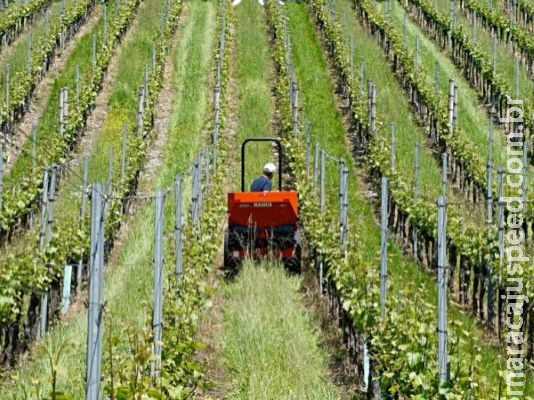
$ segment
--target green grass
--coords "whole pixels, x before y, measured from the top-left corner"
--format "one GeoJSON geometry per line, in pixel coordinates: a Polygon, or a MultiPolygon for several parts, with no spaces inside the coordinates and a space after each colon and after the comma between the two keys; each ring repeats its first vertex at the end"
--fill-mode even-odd
{"type": "Polygon", "coordinates": [[[318,328],[313,315],[303,304],[302,295],[298,292],[301,278],[287,276],[280,265],[246,263],[234,282],[223,288],[224,301],[221,306],[223,316],[220,360],[229,380],[235,384],[234,390],[226,396],[233,399],[275,400],[290,399],[300,400],[309,399],[339,399],[334,386],[330,383],[324,355],[319,348],[318,328]]]}
{"type": "MultiPolygon", "coordinates": [[[[213,60],[213,55],[216,1],[203,2],[189,1],[184,4],[184,18],[179,29],[178,41],[171,55],[173,62],[173,98],[167,143],[164,150],[162,167],[157,170],[154,178],[143,185],[145,190],[152,190],[159,186],[170,186],[175,175],[188,169],[203,137],[198,133],[202,130],[209,108],[211,88],[209,78],[213,60]]],[[[120,336],[121,323],[143,327],[150,315],[150,309],[144,302],[151,302],[152,280],[151,268],[153,255],[153,203],[146,203],[132,219],[128,233],[112,264],[106,266],[104,296],[107,303],[108,316],[113,315],[115,328],[120,336]]],[[[69,339],[76,350],[61,360],[60,388],[72,392],[75,398],[83,398],[83,385],[85,366],[86,308],[71,318],[68,324],[55,326],[48,335],[45,343],[50,347],[69,339]]],[[[20,385],[6,384],[0,388],[0,399],[10,399],[13,393],[20,398],[23,389],[32,388],[31,380],[41,377],[48,379],[45,355],[42,349],[33,353],[32,360],[19,369],[20,385]]],[[[171,199],[167,197],[165,212],[165,232],[171,232],[174,213],[171,199]]]]}
{"type": "MultiPolygon", "coordinates": [[[[18,37],[10,49],[9,57],[5,57],[4,53],[0,59],[0,93],[2,93],[2,104],[4,100],[6,80],[6,65],[9,64],[11,72],[11,82],[13,82],[17,73],[25,73],[27,68],[27,60],[29,41],[29,36],[30,29],[26,28],[25,32],[18,37]]],[[[32,49],[38,49],[45,39],[45,32],[46,26],[44,13],[40,13],[31,25],[32,39],[32,49]]],[[[49,22],[50,26],[60,21],[63,1],[59,0],[53,2],[50,8],[49,15],[49,22]]],[[[66,0],[65,5],[67,10],[76,4],[75,0],[66,0]]]]}
{"type": "MultiPolygon", "coordinates": [[[[257,268],[247,265],[233,283],[228,285],[223,291],[225,300],[221,306],[224,316],[224,325],[220,334],[221,352],[217,356],[232,389],[226,396],[233,399],[331,399],[338,398],[334,389],[328,382],[323,356],[318,348],[318,341],[298,292],[299,279],[286,277],[281,267],[263,266],[257,268]]],[[[273,80],[270,67],[270,52],[262,7],[250,0],[240,4],[236,9],[236,51],[235,74],[239,90],[238,107],[238,141],[260,134],[264,135],[269,128],[274,110],[274,105],[271,96],[271,87],[273,80]]],[[[262,164],[270,159],[271,146],[249,146],[247,166],[247,187],[252,178],[261,172],[262,164]]],[[[233,186],[238,187],[237,176],[233,186]]]]}
{"type": "MultiPolygon", "coordinates": [[[[355,174],[351,155],[346,145],[346,133],[343,129],[339,112],[334,101],[331,81],[328,75],[326,63],[305,6],[301,5],[289,4],[290,28],[293,39],[294,60],[298,82],[301,89],[301,98],[303,102],[303,112],[313,125],[315,134],[321,144],[329,153],[349,161],[349,227],[357,231],[360,239],[363,259],[376,260],[380,249],[380,233],[374,217],[372,208],[366,201],[360,191],[361,184],[355,174]]],[[[402,251],[391,239],[388,246],[389,298],[393,298],[403,289],[405,281],[411,281],[414,285],[424,287],[425,298],[413,299],[413,306],[416,310],[423,303],[437,304],[437,292],[435,279],[423,272],[421,268],[412,261],[405,258],[402,251]]],[[[483,348],[481,364],[482,370],[486,371],[489,387],[498,388],[499,351],[483,342],[481,332],[477,329],[475,319],[461,312],[452,305],[449,312],[449,322],[458,321],[460,328],[470,333],[476,344],[483,348]]],[[[333,171],[327,171],[327,182],[337,182],[337,168],[333,171]]],[[[337,205],[337,192],[333,190],[329,192],[329,203],[337,205]]],[[[468,345],[464,344],[459,353],[469,355],[472,351],[468,345]]],[[[357,36],[360,49],[364,46],[365,35],[357,36]]],[[[378,262],[375,271],[378,275],[378,262]]],[[[372,64],[374,70],[379,66],[372,64]]]]}
{"type": "MultiPolygon", "coordinates": [[[[488,140],[489,124],[486,109],[479,101],[476,91],[470,87],[469,83],[455,66],[453,62],[444,55],[438,47],[430,40],[425,35],[408,17],[406,23],[406,39],[407,49],[415,55],[416,49],[416,36],[419,35],[419,62],[426,74],[426,80],[429,87],[434,87],[434,78],[435,62],[439,62],[439,91],[445,105],[449,88],[449,79],[454,79],[459,88],[459,125],[466,133],[466,139],[474,145],[477,153],[486,158],[488,153],[488,140]]],[[[495,126],[495,140],[493,149],[494,159],[497,164],[503,165],[505,161],[506,146],[504,132],[502,136],[495,126]]],[[[402,27],[405,10],[396,3],[392,1],[394,22],[398,32],[402,35],[402,27]]],[[[348,1],[342,1],[345,10],[350,10],[351,6],[348,1]]],[[[377,8],[382,9],[381,3],[377,8]]]]}
{"type": "MultiPolygon", "coordinates": [[[[236,77],[239,84],[238,93],[238,117],[239,121],[238,136],[239,146],[245,139],[256,136],[267,137],[277,136],[272,130],[271,121],[273,116],[274,106],[271,94],[272,75],[269,67],[270,51],[265,30],[264,15],[263,8],[258,5],[256,1],[247,0],[242,2],[235,10],[238,29],[236,33],[236,77]]],[[[252,180],[262,174],[264,164],[268,162],[275,162],[271,144],[264,144],[250,143],[247,147],[247,154],[245,190],[249,189],[252,180]]],[[[234,183],[235,189],[240,191],[240,179],[236,176],[234,183]]],[[[276,176],[273,180],[273,188],[277,187],[277,179],[276,176]]],[[[236,149],[236,159],[240,158],[240,149],[236,149]]]]}

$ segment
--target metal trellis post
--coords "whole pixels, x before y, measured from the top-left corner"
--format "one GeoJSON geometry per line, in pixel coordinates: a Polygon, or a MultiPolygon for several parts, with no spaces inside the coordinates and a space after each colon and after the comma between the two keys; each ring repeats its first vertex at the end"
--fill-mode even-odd
{"type": "Polygon", "coordinates": [[[122,135],[122,141],[121,162],[121,167],[120,180],[121,184],[124,184],[125,178],[126,168],[126,164],[127,142],[127,126],[125,125],[123,126],[122,135]]]}
{"type": "Polygon", "coordinates": [[[443,196],[439,196],[437,204],[438,206],[438,235],[437,239],[438,257],[438,357],[439,379],[441,384],[448,382],[448,366],[447,343],[447,289],[446,244],[446,201],[443,196]]]}
{"type": "Polygon", "coordinates": [[[2,211],[3,201],[3,180],[4,170],[3,151],[0,147],[0,212],[2,211]]]}
{"type": "Polygon", "coordinates": [[[175,179],[175,229],[176,263],[175,268],[175,272],[176,282],[179,283],[181,276],[183,272],[182,257],[182,178],[179,174],[175,179]]]}
{"type": "Polygon", "coordinates": [[[396,126],[395,124],[391,124],[391,139],[390,160],[390,167],[393,172],[395,169],[395,157],[396,137],[396,126]]]}
{"type": "Polygon", "coordinates": [[[86,400],[100,400],[101,367],[102,335],[103,293],[104,240],[105,223],[104,202],[103,193],[105,189],[103,184],[95,184],[92,186],[91,203],[91,236],[90,247],[89,280],[88,321],[86,372],[86,400]]]}
{"type": "Polygon", "coordinates": [[[310,154],[311,134],[311,123],[308,121],[306,125],[306,139],[305,143],[306,147],[305,159],[306,167],[306,174],[307,178],[309,176],[310,162],[310,154]]]}
{"type": "Polygon", "coordinates": [[[380,294],[381,314],[381,318],[385,319],[386,296],[388,275],[387,270],[387,234],[388,212],[388,180],[386,177],[382,177],[381,182],[381,244],[380,259],[381,263],[380,268],[380,294]]]}
{"type": "Polygon", "coordinates": [[[162,190],[157,190],[155,200],[155,226],[154,243],[155,247],[154,264],[154,284],[153,303],[154,307],[153,322],[152,326],[153,330],[153,349],[154,359],[151,373],[151,377],[155,380],[160,377],[161,365],[162,339],[163,333],[163,222],[163,208],[164,196],[162,190]]]}
{"type": "Polygon", "coordinates": [[[442,153],[442,193],[445,198],[447,197],[448,183],[448,154],[446,153],[442,153]]]}
{"type": "Polygon", "coordinates": [[[321,149],[321,164],[320,169],[321,167],[320,180],[320,208],[321,214],[324,214],[326,203],[325,182],[325,153],[323,149],[321,149]]]}
{"type": "Polygon", "coordinates": [[[313,191],[314,197],[316,196],[317,192],[317,186],[319,174],[319,165],[320,149],[319,144],[316,140],[315,144],[314,163],[313,185],[313,191]]]}

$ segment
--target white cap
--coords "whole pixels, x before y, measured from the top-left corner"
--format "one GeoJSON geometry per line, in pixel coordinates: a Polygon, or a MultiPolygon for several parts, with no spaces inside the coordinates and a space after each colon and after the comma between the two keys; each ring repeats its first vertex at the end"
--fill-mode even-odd
{"type": "Polygon", "coordinates": [[[269,173],[275,173],[276,171],[276,166],[272,163],[267,163],[264,167],[264,172],[269,173]]]}

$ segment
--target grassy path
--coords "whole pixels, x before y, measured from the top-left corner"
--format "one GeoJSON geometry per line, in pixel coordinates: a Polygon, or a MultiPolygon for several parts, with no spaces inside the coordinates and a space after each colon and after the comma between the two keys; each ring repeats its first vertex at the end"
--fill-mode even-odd
{"type": "MultiPolygon", "coordinates": [[[[289,27],[293,37],[293,47],[295,68],[300,88],[304,114],[312,123],[315,136],[325,150],[331,154],[345,159],[349,168],[349,227],[357,230],[363,253],[362,259],[375,260],[380,250],[380,234],[371,207],[364,198],[362,184],[357,177],[351,154],[346,144],[346,133],[343,128],[341,117],[332,94],[333,89],[326,63],[305,5],[288,4],[290,19],[289,27]]],[[[435,280],[426,274],[412,261],[405,258],[401,250],[391,239],[388,246],[389,298],[395,299],[403,290],[408,282],[417,287],[417,294],[410,298],[411,308],[416,312],[421,309],[421,304],[436,305],[437,293],[435,280]]],[[[477,328],[474,319],[450,305],[449,323],[457,329],[467,331],[474,343],[460,343],[458,351],[465,357],[474,357],[475,353],[472,346],[479,346],[483,349],[479,365],[487,374],[487,382],[491,392],[496,391],[499,385],[499,351],[483,342],[483,336],[477,328]]],[[[359,48],[370,52],[375,51],[376,56],[382,56],[366,43],[365,35],[358,36],[359,48]]],[[[337,182],[337,167],[327,170],[328,182],[337,182]]],[[[337,191],[333,188],[328,194],[331,198],[330,202],[336,204],[337,191]]],[[[378,63],[365,66],[379,75],[378,63]]],[[[379,264],[370,263],[370,267],[375,268],[378,275],[379,264]]],[[[382,82],[387,77],[382,75],[382,82]]]]}
{"type": "MultiPolygon", "coordinates": [[[[163,164],[151,179],[143,181],[142,186],[146,191],[161,186],[170,186],[175,175],[187,169],[200,142],[201,135],[197,134],[202,129],[208,110],[210,96],[209,75],[213,57],[216,3],[212,1],[206,2],[185,2],[184,17],[177,36],[178,40],[171,55],[173,72],[168,75],[172,81],[173,100],[171,105],[168,138],[162,153],[163,164]]],[[[143,328],[150,314],[150,309],[144,303],[151,299],[152,279],[151,269],[153,253],[153,205],[149,203],[142,206],[126,227],[121,237],[121,244],[113,252],[105,273],[104,297],[107,302],[107,312],[112,316],[118,336],[125,324],[143,328]]],[[[69,353],[60,360],[59,386],[77,398],[83,398],[83,387],[85,366],[86,308],[75,309],[83,305],[78,304],[65,324],[59,324],[51,330],[45,342],[48,349],[55,349],[65,341],[69,341],[69,353]]],[[[32,360],[19,369],[18,382],[3,385],[0,389],[0,399],[11,399],[12,394],[22,399],[22,393],[34,387],[32,380],[39,379],[44,380],[43,390],[48,387],[49,373],[45,348],[39,348],[33,353],[32,360]]],[[[165,213],[166,224],[172,224],[173,210],[168,201],[165,213]]],[[[150,38],[148,34],[142,37],[150,38]]]]}
{"type": "Polygon", "coordinates": [[[287,276],[280,265],[264,264],[256,265],[251,263],[246,264],[234,282],[223,288],[222,293],[224,302],[221,308],[223,313],[222,332],[219,336],[221,349],[221,363],[235,387],[224,397],[239,400],[252,399],[256,400],[307,399],[340,399],[334,386],[330,383],[324,355],[319,348],[318,327],[313,315],[304,306],[299,290],[301,278],[287,276]]]}
{"type": "MultiPolygon", "coordinates": [[[[225,392],[223,398],[260,400],[303,399],[339,399],[334,387],[329,381],[324,355],[318,345],[317,327],[303,305],[302,296],[299,292],[300,278],[286,276],[281,265],[263,265],[247,264],[233,282],[225,285],[219,290],[220,300],[217,306],[223,316],[220,331],[214,334],[217,349],[212,356],[223,371],[224,378],[215,383],[217,392],[225,392]]],[[[238,87],[238,142],[253,136],[275,136],[269,132],[274,116],[274,104],[271,94],[271,85],[274,80],[263,10],[254,0],[246,0],[235,9],[236,19],[235,79],[238,87]]],[[[247,166],[249,170],[247,174],[248,180],[261,173],[262,164],[273,156],[270,144],[249,147],[247,166]]],[[[238,187],[239,174],[235,174],[233,186],[238,187]]]]}
{"type": "MultiPolygon", "coordinates": [[[[255,137],[271,137],[275,136],[272,125],[274,109],[274,103],[271,96],[272,70],[269,63],[270,51],[264,29],[264,17],[262,9],[255,1],[248,0],[240,3],[235,12],[237,21],[236,46],[236,79],[238,83],[238,100],[239,104],[238,113],[239,122],[238,137],[239,146],[246,138],[255,137]]],[[[247,148],[246,185],[247,191],[254,178],[261,175],[264,164],[273,160],[271,144],[257,144],[251,143],[247,148]]],[[[240,181],[235,178],[234,185],[235,189],[240,188],[240,181]]],[[[273,181],[273,188],[277,185],[276,176],[273,181]]]]}

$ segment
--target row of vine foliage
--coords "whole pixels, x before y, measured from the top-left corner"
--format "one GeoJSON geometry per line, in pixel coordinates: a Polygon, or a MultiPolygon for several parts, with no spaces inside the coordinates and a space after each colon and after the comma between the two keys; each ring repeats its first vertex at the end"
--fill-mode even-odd
{"type": "MultiPolygon", "coordinates": [[[[447,34],[451,34],[453,48],[452,53],[453,59],[462,66],[467,79],[488,102],[498,99],[500,117],[507,117],[503,114],[509,108],[505,93],[511,93],[504,78],[498,74],[493,76],[493,68],[488,56],[484,53],[463,34],[461,28],[449,29],[446,22],[438,23],[429,23],[428,19],[423,22],[419,18],[430,15],[426,10],[433,15],[446,19],[444,15],[437,12],[427,0],[406,0],[412,4],[419,4],[422,13],[415,13],[420,25],[436,39],[436,27],[443,27],[441,38],[438,42],[444,48],[448,47],[447,34]],[[477,67],[483,74],[484,78],[475,77],[477,67]],[[470,55],[466,58],[459,55],[461,50],[470,55]],[[474,60],[471,56],[476,57],[477,61],[470,62],[474,60]]],[[[459,161],[458,169],[460,174],[453,172],[452,176],[458,176],[466,172],[481,194],[486,192],[487,181],[484,161],[471,145],[462,144],[465,134],[462,130],[457,128],[450,134],[447,129],[447,122],[446,105],[442,105],[442,110],[440,114],[431,106],[430,114],[441,120],[442,134],[438,137],[444,140],[454,159],[459,161]]],[[[365,0],[356,2],[366,23],[370,25],[372,30],[378,30],[384,37],[384,44],[388,52],[396,53],[394,61],[400,59],[403,63],[405,73],[409,81],[419,82],[418,89],[423,102],[429,101],[437,101],[431,89],[426,82],[414,73],[413,66],[406,57],[401,56],[406,53],[402,50],[401,42],[391,22],[383,18],[380,13],[373,11],[369,2],[365,0]],[[423,88],[419,89],[422,84],[423,88]]],[[[527,235],[534,230],[534,207],[528,206],[534,198],[530,193],[524,212],[524,230],[527,235]]],[[[524,133],[526,140],[530,139],[531,123],[530,102],[524,101],[525,128],[524,133]]],[[[493,184],[493,198],[498,199],[496,184],[493,184]]],[[[530,164],[534,160],[530,154],[530,164]]],[[[512,193],[508,195],[513,197],[512,193]]]]}
{"type": "MultiPolygon", "coordinates": [[[[432,142],[437,142],[439,147],[439,153],[445,152],[449,153],[451,176],[459,182],[461,191],[476,203],[487,195],[487,169],[486,160],[480,155],[464,130],[458,126],[451,129],[448,119],[448,104],[444,97],[437,94],[426,79],[429,75],[422,65],[414,66],[412,55],[403,48],[403,41],[401,36],[389,19],[385,19],[381,13],[374,9],[369,1],[357,1],[357,9],[365,24],[379,41],[386,55],[387,59],[391,62],[394,74],[406,92],[410,93],[410,99],[414,108],[418,111],[418,116],[425,126],[432,142]],[[469,189],[472,184],[472,196],[469,189]]],[[[534,223],[534,210],[528,210],[525,220],[525,232],[528,232],[527,220],[534,223]]],[[[495,181],[493,187],[493,199],[498,198],[498,189],[495,181]]]]}
{"type": "MultiPolygon", "coordinates": [[[[78,264],[81,257],[86,264],[89,251],[89,214],[79,225],[67,221],[62,224],[56,224],[50,244],[40,251],[37,238],[33,238],[29,247],[23,249],[17,248],[3,257],[0,278],[0,298],[4,301],[0,302],[0,346],[3,350],[3,362],[13,361],[19,351],[25,348],[36,337],[41,295],[45,290],[49,292],[49,302],[48,319],[53,321],[59,310],[59,300],[61,287],[61,278],[64,264],[78,264]]],[[[182,7],[182,0],[175,0],[171,5],[162,40],[156,41],[156,74],[150,75],[148,98],[144,111],[144,127],[142,135],[136,135],[133,130],[127,135],[127,161],[124,179],[114,184],[111,198],[106,202],[107,218],[105,237],[107,250],[111,248],[114,236],[120,227],[124,216],[121,212],[128,208],[129,197],[136,192],[139,177],[151,143],[153,118],[156,98],[162,86],[163,67],[174,32],[177,27],[182,7]]],[[[123,1],[117,17],[116,34],[118,38],[134,18],[140,0],[123,1]]],[[[102,83],[104,71],[107,66],[113,50],[106,48],[107,61],[98,64],[101,69],[92,81],[96,87],[102,83]]],[[[80,104],[85,103],[89,106],[94,95],[85,92],[85,96],[80,96],[80,104]]]]}
{"type": "MultiPolygon", "coordinates": [[[[451,384],[441,388],[438,381],[436,336],[434,332],[437,310],[434,304],[421,304],[414,308],[414,298],[424,298],[424,288],[410,283],[396,295],[398,302],[394,305],[388,303],[386,320],[380,318],[378,273],[375,273],[379,261],[377,256],[372,259],[364,258],[357,224],[352,227],[346,256],[340,251],[337,207],[327,207],[323,218],[317,218],[320,212],[312,187],[310,178],[306,175],[304,140],[289,129],[291,119],[286,102],[289,97],[288,72],[285,56],[283,23],[275,5],[271,1],[266,10],[274,37],[274,58],[278,76],[276,84],[277,102],[283,122],[282,140],[290,161],[290,167],[299,196],[300,216],[307,240],[313,249],[314,254],[320,257],[325,266],[328,292],[331,309],[339,319],[347,346],[348,354],[359,370],[363,370],[362,347],[366,341],[370,353],[373,375],[380,385],[380,391],[385,395],[418,398],[464,399],[466,394],[471,394],[475,399],[490,393],[491,389],[484,387],[485,378],[476,363],[480,358],[479,351],[471,337],[457,326],[451,329],[449,339],[452,349],[450,357],[451,365],[451,384]],[[468,346],[473,350],[467,357],[459,352],[459,348],[468,346]]],[[[322,8],[318,2],[317,7],[322,8]]]]}
{"type": "MultiPolygon", "coordinates": [[[[203,371],[195,356],[198,349],[203,346],[197,333],[201,314],[206,310],[211,291],[207,278],[208,274],[214,270],[216,257],[222,241],[221,221],[226,214],[226,183],[229,177],[228,168],[219,168],[210,181],[210,185],[203,185],[205,199],[200,217],[200,229],[195,228],[190,218],[184,223],[182,232],[183,244],[183,273],[176,281],[174,257],[167,258],[164,265],[165,275],[163,346],[161,376],[155,381],[148,376],[153,362],[151,347],[153,339],[151,327],[153,320],[147,320],[146,329],[125,328],[126,335],[112,338],[114,343],[137,343],[133,353],[120,355],[114,362],[117,371],[121,371],[116,378],[112,389],[108,368],[107,372],[105,392],[111,396],[130,398],[146,395],[150,398],[183,399],[190,398],[204,381],[203,371]]],[[[230,51],[220,54],[220,47],[215,54],[215,60],[223,59],[220,91],[221,111],[220,139],[218,145],[218,156],[221,161],[231,156],[230,138],[226,132],[225,125],[228,113],[228,94],[230,51]]],[[[231,48],[233,20],[231,2],[222,1],[218,18],[219,36],[222,32],[221,16],[226,12],[224,33],[227,49],[231,48]]],[[[211,128],[211,118],[207,118],[207,131],[211,128]]]]}
{"type": "MultiPolygon", "coordinates": [[[[436,205],[432,202],[421,199],[414,201],[411,185],[398,174],[391,170],[389,164],[389,144],[382,139],[387,136],[379,134],[369,137],[367,113],[357,99],[358,88],[351,78],[348,57],[348,50],[342,39],[342,32],[338,24],[330,20],[323,2],[313,2],[314,11],[342,85],[348,88],[352,110],[351,114],[355,132],[355,139],[361,142],[362,137],[369,143],[368,158],[369,171],[372,177],[386,176],[389,181],[391,197],[390,202],[391,215],[389,221],[390,227],[411,246],[413,237],[415,231],[420,241],[419,262],[428,267],[434,258],[435,242],[437,227],[436,205]]],[[[496,291],[493,296],[498,324],[503,325],[506,319],[505,306],[500,297],[504,290],[507,274],[506,265],[499,266],[499,253],[497,243],[497,234],[495,230],[480,230],[465,224],[459,210],[454,207],[448,207],[447,240],[450,288],[457,290],[460,301],[470,308],[484,322],[485,303],[487,280],[491,277],[496,291]],[[488,265],[493,267],[490,272],[488,265]]],[[[362,19],[372,26],[383,21],[365,0],[359,2],[362,19]]],[[[533,270],[525,264],[523,277],[527,283],[532,280],[533,270]]],[[[534,326],[530,309],[527,326],[534,326]]],[[[530,286],[526,284],[528,295],[532,294],[530,286]]],[[[383,129],[378,118],[377,129],[383,129]]],[[[394,48],[391,42],[389,47],[394,48]]]]}
{"type": "Polygon", "coordinates": [[[31,23],[35,15],[42,10],[46,8],[51,4],[51,0],[38,0],[23,4],[14,2],[5,10],[0,15],[0,41],[10,43],[24,28],[26,24],[31,23]]]}
{"type": "MultiPolygon", "coordinates": [[[[53,60],[60,48],[63,34],[68,31],[71,37],[86,20],[96,4],[96,0],[80,0],[77,4],[67,10],[62,18],[50,26],[48,39],[43,37],[32,53],[32,71],[19,72],[12,81],[10,99],[7,109],[2,108],[0,118],[3,131],[13,128],[13,124],[21,119],[27,110],[38,83],[50,67],[53,60]]],[[[71,105],[64,136],[58,136],[46,143],[48,152],[43,152],[36,160],[36,165],[41,167],[51,163],[63,162],[68,150],[72,147],[83,131],[87,117],[94,106],[94,102],[101,85],[113,51],[131,22],[139,2],[128,1],[121,5],[121,10],[112,21],[107,43],[97,51],[97,67],[81,85],[79,102],[71,105]]],[[[0,210],[0,241],[6,241],[11,233],[27,221],[31,212],[36,206],[42,190],[42,168],[36,168],[32,172],[31,163],[26,163],[16,178],[4,177],[4,189],[2,206],[0,210]]]]}
{"type": "MultiPolygon", "coordinates": [[[[492,111],[500,118],[507,118],[507,111],[510,107],[507,103],[507,97],[513,92],[508,81],[500,73],[494,73],[492,59],[489,55],[468,37],[461,27],[454,27],[447,15],[436,9],[430,0],[406,0],[407,9],[414,17],[422,28],[444,49],[448,49],[454,62],[461,67],[466,78],[477,91],[485,102],[492,105],[492,111]]],[[[525,138],[531,137],[534,125],[534,108],[529,99],[523,99],[522,108],[524,112],[523,131],[525,138]]],[[[529,155],[530,162],[534,162],[534,157],[529,155]]]]}
{"type": "MultiPolygon", "coordinates": [[[[426,79],[428,73],[422,65],[414,66],[412,55],[403,48],[402,38],[388,19],[384,19],[382,15],[371,8],[369,2],[358,2],[359,7],[357,11],[361,14],[365,24],[379,41],[387,58],[391,63],[395,77],[404,90],[410,94],[410,101],[419,119],[425,127],[431,143],[435,143],[438,147],[437,158],[445,151],[449,154],[451,174],[460,184],[460,188],[467,198],[477,201],[487,195],[487,181],[486,162],[478,153],[475,146],[467,139],[468,135],[461,127],[457,126],[451,129],[448,118],[448,104],[429,84],[426,79]]],[[[493,197],[497,198],[497,185],[493,184],[493,197]]]]}
{"type": "Polygon", "coordinates": [[[481,20],[484,26],[497,36],[503,42],[513,41],[530,75],[534,73],[534,38],[531,33],[525,28],[511,21],[508,15],[500,10],[478,0],[460,0],[460,6],[462,10],[467,10],[472,13],[476,13],[477,20],[481,20]]]}
{"type": "Polygon", "coordinates": [[[517,22],[524,27],[528,29],[532,32],[534,32],[534,4],[529,0],[517,0],[516,3],[518,8],[522,15],[523,18],[517,17],[517,22]]]}
{"type": "Polygon", "coordinates": [[[0,114],[0,124],[3,134],[16,135],[15,126],[24,116],[29,109],[29,105],[38,84],[49,70],[55,57],[60,53],[62,45],[77,32],[86,21],[96,5],[96,0],[84,0],[75,3],[61,14],[59,18],[55,19],[48,29],[48,34],[39,36],[32,47],[31,60],[31,68],[18,71],[10,80],[10,91],[9,104],[3,104],[0,114]]]}

